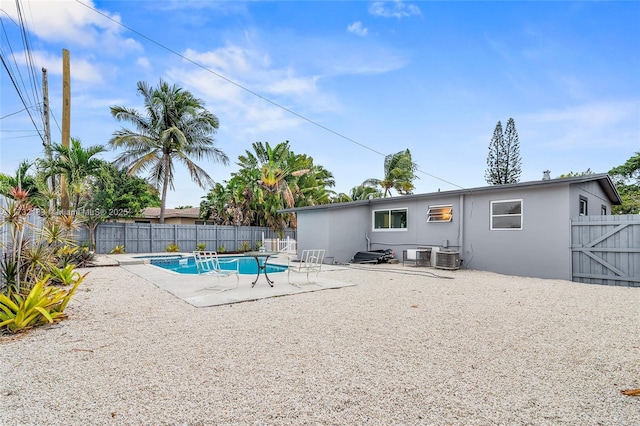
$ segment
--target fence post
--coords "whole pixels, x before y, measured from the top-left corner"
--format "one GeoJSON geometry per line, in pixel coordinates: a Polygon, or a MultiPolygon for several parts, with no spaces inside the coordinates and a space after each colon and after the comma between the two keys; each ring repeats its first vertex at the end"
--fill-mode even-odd
{"type": "Polygon", "coordinates": [[[127,234],[127,226],[126,222],[123,222],[123,245],[125,248],[125,250],[127,250],[129,246],[128,247],[127,234]]]}

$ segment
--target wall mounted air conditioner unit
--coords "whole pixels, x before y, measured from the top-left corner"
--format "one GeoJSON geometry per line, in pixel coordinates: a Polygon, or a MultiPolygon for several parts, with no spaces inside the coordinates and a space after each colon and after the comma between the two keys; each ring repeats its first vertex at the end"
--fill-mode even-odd
{"type": "MultiPolygon", "coordinates": [[[[435,268],[442,269],[455,270],[459,269],[460,263],[459,252],[451,251],[447,251],[441,250],[436,253],[436,261],[435,268]]],[[[433,259],[433,253],[432,256],[433,259]]]]}

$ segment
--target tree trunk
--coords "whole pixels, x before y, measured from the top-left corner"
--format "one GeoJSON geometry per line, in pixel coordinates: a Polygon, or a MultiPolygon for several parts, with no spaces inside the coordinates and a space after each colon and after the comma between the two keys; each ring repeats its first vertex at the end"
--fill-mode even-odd
{"type": "Polygon", "coordinates": [[[162,194],[161,203],[159,222],[160,224],[164,224],[165,213],[166,205],[166,200],[168,187],[169,173],[168,162],[165,157],[164,161],[165,163],[164,174],[162,194]]]}

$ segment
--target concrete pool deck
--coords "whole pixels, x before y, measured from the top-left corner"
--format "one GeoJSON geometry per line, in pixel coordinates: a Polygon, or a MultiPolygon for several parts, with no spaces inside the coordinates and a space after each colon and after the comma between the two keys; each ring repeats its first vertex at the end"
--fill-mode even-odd
{"type": "MultiPolygon", "coordinates": [[[[306,274],[291,273],[291,281],[301,287],[288,284],[287,272],[269,273],[269,277],[274,281],[273,288],[269,286],[262,273],[253,288],[252,283],[256,278],[256,274],[240,274],[237,289],[235,277],[220,278],[218,286],[218,278],[214,276],[181,274],[150,264],[150,259],[143,256],[156,256],[160,257],[182,255],[189,258],[190,253],[157,253],[155,254],[135,254],[97,255],[94,264],[98,266],[119,266],[136,275],[152,283],[158,287],[196,307],[204,307],[224,305],[270,298],[351,286],[355,285],[325,278],[321,271],[319,275],[310,274],[310,282],[306,282],[306,274]]],[[[287,265],[287,256],[283,254],[269,259],[270,264],[287,265]]],[[[323,265],[322,271],[345,269],[344,267],[333,265],[323,265]]]]}

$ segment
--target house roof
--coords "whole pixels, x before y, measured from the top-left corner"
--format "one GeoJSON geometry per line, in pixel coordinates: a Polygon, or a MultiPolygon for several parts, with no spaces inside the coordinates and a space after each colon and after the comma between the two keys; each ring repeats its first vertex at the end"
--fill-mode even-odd
{"type": "MultiPolygon", "coordinates": [[[[181,209],[171,209],[169,208],[165,209],[165,218],[199,218],[200,207],[193,207],[195,208],[181,209]]],[[[160,218],[160,207],[147,207],[142,212],[142,217],[149,219],[154,218],[160,218]]]]}
{"type": "MultiPolygon", "coordinates": [[[[599,184],[613,205],[619,205],[623,202],[613,182],[607,173],[601,174],[593,174],[573,177],[531,181],[512,184],[498,185],[494,185],[465,189],[399,196],[404,200],[419,199],[425,199],[446,196],[455,196],[465,194],[469,195],[475,193],[492,191],[497,192],[522,188],[523,189],[541,186],[569,185],[595,181],[599,184]]],[[[386,198],[378,198],[339,203],[294,208],[279,210],[282,213],[287,213],[305,210],[346,208],[361,205],[388,203],[392,201],[397,201],[398,197],[390,197],[386,198]]]]}

